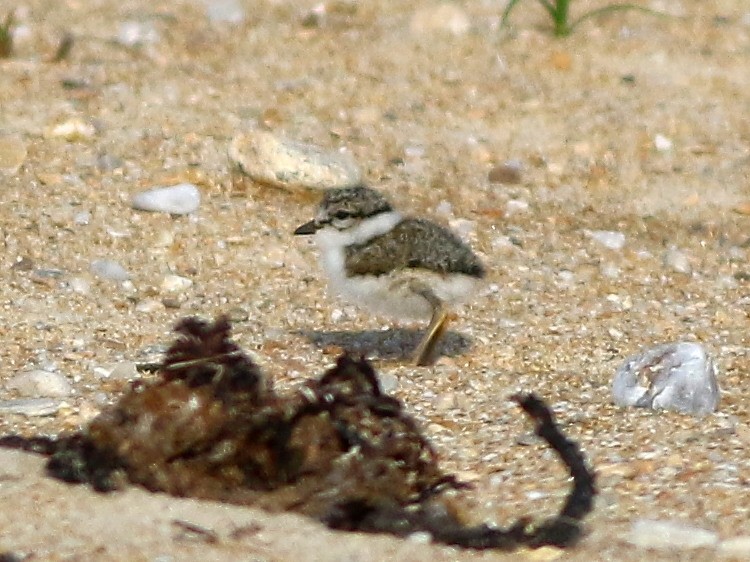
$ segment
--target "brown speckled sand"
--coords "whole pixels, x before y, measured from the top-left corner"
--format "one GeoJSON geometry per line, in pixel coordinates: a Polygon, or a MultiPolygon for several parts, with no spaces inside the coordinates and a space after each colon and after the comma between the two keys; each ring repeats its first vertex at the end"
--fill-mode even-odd
{"type": "MultiPolygon", "coordinates": [[[[235,319],[234,338],[284,390],[329,367],[341,346],[378,347],[375,364],[434,441],[445,469],[472,483],[476,518],[503,525],[522,515],[552,515],[567,490],[563,470],[536,440],[509,395],[533,389],[550,402],[567,434],[578,441],[599,473],[600,496],[585,540],[564,559],[636,561],[647,555],[625,541],[633,520],[667,518],[716,532],[721,540],[750,534],[750,386],[750,120],[748,57],[750,12],[744,0],[657,3],[684,18],[663,19],[632,12],[589,21],[564,42],[550,37],[542,9],[531,0],[518,4],[510,32],[497,29],[502,2],[457,2],[471,28],[448,21],[458,34],[421,30],[446,16],[433,1],[327,1],[325,18],[304,17],[317,2],[247,1],[245,24],[209,23],[200,2],[27,2],[20,4],[15,57],[0,61],[0,134],[12,138],[0,163],[24,159],[16,174],[1,171],[0,382],[30,368],[56,368],[74,388],[50,416],[0,415],[0,433],[51,434],[80,427],[123,389],[126,381],[102,379],[94,369],[111,363],[153,360],[180,316],[230,313],[235,319]],[[301,142],[351,150],[369,184],[388,192],[399,208],[449,224],[467,237],[489,268],[487,289],[452,323],[444,358],[433,367],[415,369],[404,360],[420,336],[416,331],[381,332],[392,324],[327,297],[315,247],[290,235],[295,226],[309,219],[316,200],[257,187],[232,175],[225,153],[232,136],[258,124],[301,142]],[[718,361],[723,394],[719,412],[699,420],[677,414],[621,409],[611,405],[610,380],[623,359],[644,347],[684,339],[703,342],[718,361]],[[185,181],[198,185],[204,197],[197,215],[173,218],[130,209],[130,196],[141,190],[185,181]],[[127,49],[112,42],[128,20],[156,31],[156,41],[127,49]],[[101,258],[116,260],[131,274],[126,286],[92,277],[90,263],[101,258]],[[520,184],[489,184],[492,167],[513,159],[521,161],[520,184]],[[589,229],[624,233],[625,247],[611,251],[586,234],[589,229]],[[70,57],[58,64],[48,62],[64,30],[76,37],[70,57]],[[172,273],[194,281],[169,293],[162,283],[172,273]],[[73,122],[73,138],[60,137],[54,126],[73,122]]],[[[334,533],[294,515],[272,516],[248,509],[156,495],[137,489],[105,496],[43,477],[41,457],[0,450],[0,549],[36,560],[229,560],[511,560],[514,555],[477,554],[400,539],[334,533]],[[194,523],[209,533],[188,532],[176,521],[194,523]]],[[[677,550],[647,554],[665,560],[714,560],[714,550],[677,550]]],[[[549,560],[559,552],[524,553],[524,559],[549,560]]],[[[22,398],[0,383],[0,401],[22,398]]],[[[579,0],[573,10],[602,3],[579,0]]],[[[13,4],[0,2],[0,20],[13,4]]]]}

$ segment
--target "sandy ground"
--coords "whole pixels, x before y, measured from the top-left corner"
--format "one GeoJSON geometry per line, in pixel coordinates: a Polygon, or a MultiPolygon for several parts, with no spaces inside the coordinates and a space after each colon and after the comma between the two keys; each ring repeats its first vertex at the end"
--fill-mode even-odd
{"type": "MultiPolygon", "coordinates": [[[[456,2],[452,16],[430,1],[324,1],[325,15],[310,15],[319,2],[247,1],[242,23],[210,22],[201,2],[0,1],[0,17],[17,6],[15,54],[0,63],[0,131],[19,165],[1,172],[0,375],[3,380],[34,367],[63,374],[74,389],[48,416],[1,415],[0,433],[49,434],[80,428],[127,384],[99,376],[97,366],[155,358],[178,317],[229,312],[236,319],[235,336],[282,390],[324,370],[342,346],[368,351],[434,441],[445,468],[475,485],[466,498],[477,518],[503,525],[522,515],[552,514],[565,491],[565,475],[547,451],[526,437],[530,429],[508,397],[518,390],[535,390],[550,402],[568,434],[578,440],[598,472],[601,493],[584,542],[563,557],[572,560],[642,560],[646,553],[626,541],[633,520],[672,519],[715,532],[721,540],[750,535],[750,391],[745,380],[750,366],[750,10],[744,0],[655,2],[651,5],[679,17],[657,18],[633,12],[591,20],[565,41],[552,38],[542,9],[530,1],[519,4],[510,29],[498,30],[503,1],[456,2]],[[450,224],[468,238],[491,270],[486,290],[459,314],[438,365],[417,369],[402,360],[419,333],[364,313],[327,296],[313,246],[290,236],[293,228],[312,217],[312,202],[237,181],[225,154],[233,135],[257,126],[328,148],[351,150],[369,183],[389,193],[400,208],[450,224]],[[684,339],[703,342],[720,364],[720,412],[705,418],[614,408],[608,386],[622,359],[644,347],[684,339]],[[132,211],[129,197],[143,188],[193,181],[204,195],[199,212],[187,218],[132,211]],[[94,278],[89,269],[93,259],[116,259],[131,275],[127,284],[94,278]],[[508,159],[521,163],[520,184],[489,183],[488,171],[508,159]],[[607,249],[585,233],[607,229],[626,235],[623,249],[607,249]],[[76,38],[67,59],[49,62],[66,31],[76,38]],[[193,282],[171,294],[162,283],[172,273],[193,282]],[[77,123],[78,134],[62,136],[56,125],[77,123]]],[[[498,553],[475,554],[411,541],[335,533],[295,516],[273,517],[253,510],[154,495],[135,489],[105,497],[42,477],[40,457],[0,450],[0,549],[36,560],[292,560],[503,560],[498,553]],[[189,531],[179,522],[196,524],[208,532],[189,531]]],[[[675,549],[647,554],[665,560],[714,560],[720,551],[675,549]]],[[[524,553],[530,559],[553,559],[559,552],[524,553]]],[[[602,3],[573,1],[575,12],[602,3]]],[[[17,391],[3,389],[2,399],[19,399],[17,391]]]]}

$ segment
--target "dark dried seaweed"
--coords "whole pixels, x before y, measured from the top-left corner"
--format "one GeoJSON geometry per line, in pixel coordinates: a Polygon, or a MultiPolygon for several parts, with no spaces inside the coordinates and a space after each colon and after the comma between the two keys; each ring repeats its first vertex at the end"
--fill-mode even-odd
{"type": "Polygon", "coordinates": [[[168,351],[157,382],[135,384],[115,405],[103,411],[83,432],[58,439],[7,437],[0,439],[0,446],[21,448],[50,456],[47,472],[68,482],[90,483],[97,491],[109,491],[133,482],[155,491],[262,507],[273,511],[290,510],[316,518],[334,529],[407,535],[418,531],[430,533],[434,541],[476,549],[511,549],[521,546],[571,546],[582,534],[581,520],[593,509],[594,478],[576,444],[562,435],[545,403],[532,394],[516,396],[519,405],[536,422],[536,433],[554,449],[573,477],[573,486],[559,515],[532,525],[526,518],[504,530],[484,525],[466,526],[443,492],[462,486],[440,470],[434,450],[399,401],[382,393],[376,372],[366,360],[344,355],[320,379],[308,381],[297,394],[282,398],[272,391],[255,364],[229,339],[230,324],[224,317],[210,323],[189,317],[177,325],[178,338],[168,351]]]}

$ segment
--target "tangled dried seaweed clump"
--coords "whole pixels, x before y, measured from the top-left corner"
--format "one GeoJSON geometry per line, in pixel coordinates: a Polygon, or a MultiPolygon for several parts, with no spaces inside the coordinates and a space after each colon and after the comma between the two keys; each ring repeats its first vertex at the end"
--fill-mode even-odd
{"type": "Polygon", "coordinates": [[[223,317],[212,323],[188,317],[175,328],[180,336],[169,350],[156,383],[135,383],[119,402],[96,417],[84,432],[54,440],[5,437],[0,445],[24,448],[50,455],[48,473],[69,482],[89,483],[97,490],[110,491],[134,482],[154,491],[302,513],[322,521],[333,528],[369,532],[385,532],[402,536],[418,531],[429,532],[435,541],[467,547],[511,549],[520,546],[571,546],[581,535],[581,520],[591,510],[595,493],[593,477],[576,445],[560,433],[543,401],[530,394],[515,398],[536,424],[536,431],[558,454],[573,476],[573,487],[559,515],[534,525],[523,519],[505,531],[485,525],[465,526],[444,491],[462,486],[439,468],[435,452],[399,401],[382,393],[376,373],[368,362],[344,355],[320,379],[308,381],[299,392],[285,398],[274,393],[255,364],[229,339],[230,323],[223,317]]]}

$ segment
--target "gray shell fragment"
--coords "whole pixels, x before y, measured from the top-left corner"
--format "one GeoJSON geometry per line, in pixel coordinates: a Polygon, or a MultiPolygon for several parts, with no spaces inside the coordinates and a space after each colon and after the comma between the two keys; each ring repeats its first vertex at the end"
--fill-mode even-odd
{"type": "Polygon", "coordinates": [[[632,406],[656,409],[666,409],[696,415],[704,415],[715,411],[719,402],[719,389],[717,381],[717,368],[712,358],[700,344],[689,342],[680,342],[660,345],[630,357],[618,370],[615,375],[612,388],[614,403],[620,406],[632,406]]]}

